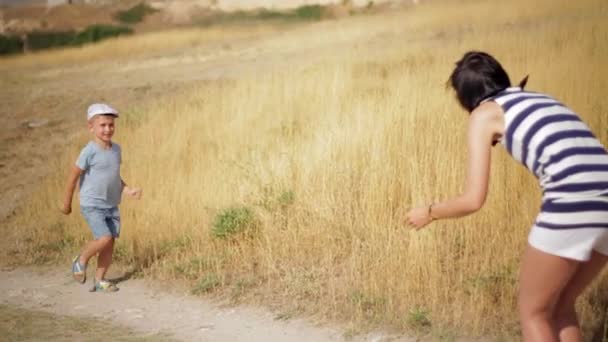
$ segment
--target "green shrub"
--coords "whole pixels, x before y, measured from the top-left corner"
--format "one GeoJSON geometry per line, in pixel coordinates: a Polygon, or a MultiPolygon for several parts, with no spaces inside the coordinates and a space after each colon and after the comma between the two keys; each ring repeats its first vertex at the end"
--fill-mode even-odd
{"type": "Polygon", "coordinates": [[[255,15],[249,12],[245,11],[236,11],[232,12],[226,13],[221,12],[218,14],[213,15],[205,19],[205,24],[208,26],[212,24],[217,24],[238,23],[249,22],[255,19],[255,15]]]}
{"type": "Polygon", "coordinates": [[[255,227],[254,216],[252,211],[246,207],[238,207],[224,210],[216,216],[213,224],[212,233],[216,238],[226,238],[249,230],[255,227]]]}
{"type": "Polygon", "coordinates": [[[30,50],[34,51],[52,48],[55,47],[63,47],[73,45],[76,35],[75,31],[52,32],[54,31],[35,31],[27,34],[27,43],[30,50]]]}
{"type": "Polygon", "coordinates": [[[292,205],[295,201],[295,195],[293,191],[289,190],[288,190],[281,193],[277,200],[278,204],[282,207],[286,207],[292,205]]]}
{"type": "Polygon", "coordinates": [[[74,37],[73,44],[76,45],[80,45],[93,42],[97,42],[104,39],[132,33],[134,31],[130,28],[122,26],[100,25],[91,25],[84,30],[79,33],[74,37]]]}
{"type": "Polygon", "coordinates": [[[280,11],[264,9],[250,12],[245,11],[223,12],[219,12],[196,20],[197,25],[208,26],[219,24],[246,23],[264,21],[281,21],[286,22],[290,21],[294,22],[301,21],[312,21],[321,20],[323,15],[324,7],[319,5],[305,5],[290,11],[280,11]]]}
{"type": "Polygon", "coordinates": [[[419,307],[415,307],[411,309],[407,318],[407,322],[408,326],[416,330],[425,330],[429,328],[432,324],[429,318],[429,311],[423,308],[419,307]]]}
{"type": "Polygon", "coordinates": [[[151,7],[144,3],[139,4],[134,6],[127,10],[118,12],[115,17],[120,21],[127,24],[133,24],[141,22],[146,15],[156,12],[157,10],[151,7]]]}
{"type": "Polygon", "coordinates": [[[19,53],[23,52],[23,42],[19,37],[15,36],[8,36],[0,34],[0,55],[19,53]]]}
{"type": "Polygon", "coordinates": [[[81,32],[67,31],[60,32],[48,31],[35,31],[27,34],[28,48],[33,51],[59,47],[74,46],[78,46],[103,40],[109,38],[134,32],[131,28],[121,26],[103,25],[90,25],[81,32]]]}
{"type": "Polygon", "coordinates": [[[321,20],[322,18],[323,11],[323,7],[319,5],[304,5],[306,6],[301,6],[296,9],[295,12],[295,16],[300,19],[305,20],[321,20]]]}
{"type": "Polygon", "coordinates": [[[197,295],[203,294],[211,291],[220,285],[221,285],[221,281],[217,275],[212,273],[206,275],[201,279],[199,281],[191,291],[192,294],[197,295]]]}
{"type": "Polygon", "coordinates": [[[289,16],[289,14],[283,12],[272,10],[262,9],[257,13],[256,17],[261,20],[265,20],[282,19],[289,16]]]}

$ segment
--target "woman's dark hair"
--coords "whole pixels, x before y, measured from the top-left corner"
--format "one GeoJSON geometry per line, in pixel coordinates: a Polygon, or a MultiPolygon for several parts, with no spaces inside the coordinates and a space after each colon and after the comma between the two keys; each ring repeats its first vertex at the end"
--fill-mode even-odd
{"type": "Polygon", "coordinates": [[[497,60],[487,53],[476,51],[468,51],[458,62],[448,81],[455,91],[458,99],[463,108],[471,112],[484,100],[499,93],[512,85],[508,75],[497,60]]]}

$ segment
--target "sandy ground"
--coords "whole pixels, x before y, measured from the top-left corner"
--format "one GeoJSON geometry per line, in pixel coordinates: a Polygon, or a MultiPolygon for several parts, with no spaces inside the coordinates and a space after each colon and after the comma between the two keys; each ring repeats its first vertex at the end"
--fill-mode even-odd
{"type": "Polygon", "coordinates": [[[119,283],[120,289],[117,293],[91,293],[87,290],[90,285],[81,285],[72,280],[68,270],[17,268],[19,269],[0,271],[0,303],[7,305],[62,315],[97,318],[118,325],[129,327],[142,336],[158,334],[182,341],[199,341],[230,342],[246,341],[251,342],[286,341],[301,342],[348,341],[407,341],[407,339],[380,333],[372,333],[362,336],[349,336],[342,329],[318,326],[302,319],[280,320],[276,314],[254,307],[228,307],[175,290],[171,291],[155,289],[143,280],[133,279],[119,283]]]}

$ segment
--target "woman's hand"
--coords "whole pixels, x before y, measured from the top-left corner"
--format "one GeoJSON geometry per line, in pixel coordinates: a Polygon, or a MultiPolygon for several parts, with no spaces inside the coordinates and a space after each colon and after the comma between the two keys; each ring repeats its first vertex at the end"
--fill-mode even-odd
{"type": "Polygon", "coordinates": [[[407,217],[407,223],[412,226],[417,230],[421,229],[428,224],[434,220],[430,215],[428,206],[424,207],[420,207],[412,209],[408,212],[407,217]]]}

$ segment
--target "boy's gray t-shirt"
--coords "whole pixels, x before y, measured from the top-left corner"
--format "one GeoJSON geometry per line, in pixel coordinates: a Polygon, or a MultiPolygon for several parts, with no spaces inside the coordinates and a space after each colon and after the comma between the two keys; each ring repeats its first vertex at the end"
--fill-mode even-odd
{"type": "Polygon", "coordinates": [[[75,165],[83,171],[80,177],[80,205],[86,207],[112,208],[118,205],[121,199],[122,183],[120,175],[121,153],[121,149],[119,145],[113,142],[110,149],[104,149],[91,140],[82,150],[75,165]]]}

